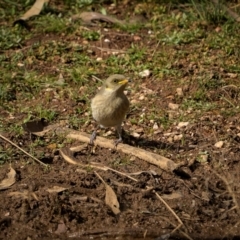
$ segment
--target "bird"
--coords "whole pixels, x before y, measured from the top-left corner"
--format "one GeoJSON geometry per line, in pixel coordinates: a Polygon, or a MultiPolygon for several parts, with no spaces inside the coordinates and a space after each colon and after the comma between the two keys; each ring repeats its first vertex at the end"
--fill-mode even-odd
{"type": "Polygon", "coordinates": [[[108,127],[115,127],[119,138],[115,142],[115,148],[122,140],[122,128],[121,126],[126,114],[129,109],[129,105],[130,105],[129,101],[127,97],[124,93],[125,88],[130,80],[124,76],[119,74],[114,74],[107,78],[103,84],[100,90],[91,101],[91,108],[93,119],[97,122],[97,126],[93,132],[90,138],[90,144],[93,145],[97,134],[97,130],[101,127],[107,128],[108,127]]]}

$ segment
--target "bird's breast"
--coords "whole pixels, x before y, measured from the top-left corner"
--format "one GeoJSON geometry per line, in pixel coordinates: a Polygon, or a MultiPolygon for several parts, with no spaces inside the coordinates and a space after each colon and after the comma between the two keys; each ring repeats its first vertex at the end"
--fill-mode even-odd
{"type": "Polygon", "coordinates": [[[106,127],[110,127],[114,126],[121,125],[122,122],[129,108],[129,102],[127,98],[124,94],[119,95],[115,95],[109,94],[105,93],[107,94],[96,95],[92,100],[91,105],[93,118],[100,124],[106,127]]]}

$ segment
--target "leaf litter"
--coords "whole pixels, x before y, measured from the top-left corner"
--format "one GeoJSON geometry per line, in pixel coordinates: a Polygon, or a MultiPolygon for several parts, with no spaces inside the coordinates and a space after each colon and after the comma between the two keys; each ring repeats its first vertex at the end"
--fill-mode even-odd
{"type": "Polygon", "coordinates": [[[16,181],[16,171],[11,167],[10,166],[10,170],[8,174],[7,173],[7,177],[0,182],[0,190],[4,190],[10,188],[16,181]]]}

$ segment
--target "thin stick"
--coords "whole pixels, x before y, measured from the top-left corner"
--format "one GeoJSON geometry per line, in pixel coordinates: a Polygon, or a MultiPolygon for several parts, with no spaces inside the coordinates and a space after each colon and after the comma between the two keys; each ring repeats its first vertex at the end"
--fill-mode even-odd
{"type": "MultiPolygon", "coordinates": [[[[139,148],[133,147],[129,145],[120,143],[117,147],[116,150],[120,150],[125,153],[131,155],[133,155],[143,160],[155,165],[168,172],[172,172],[176,169],[180,167],[184,163],[179,163],[177,164],[173,161],[170,159],[160,155],[139,148]]],[[[65,130],[68,132],[66,138],[76,139],[82,142],[86,142],[89,143],[89,134],[83,133],[85,132],[80,132],[68,129],[65,130]]],[[[114,149],[115,147],[113,141],[102,137],[97,137],[94,142],[96,144],[102,147],[114,149]]],[[[57,130],[55,134],[58,134],[57,130]]],[[[61,131],[63,130],[65,129],[61,129],[61,131]]]]}
{"type": "MultiPolygon", "coordinates": [[[[182,221],[181,220],[177,215],[172,209],[163,199],[154,189],[153,191],[157,197],[167,208],[173,215],[178,221],[179,223],[180,224],[176,227],[175,228],[171,233],[172,234],[176,231],[182,226],[184,226],[182,221]]],[[[184,234],[188,239],[192,240],[192,238],[185,233],[184,234]]]]}
{"type": "MultiPolygon", "coordinates": [[[[174,227],[176,227],[176,224],[172,223],[170,220],[165,217],[162,216],[158,216],[170,224],[174,227]]],[[[184,235],[184,236],[190,240],[193,240],[190,236],[180,229],[179,228],[179,232],[184,235]]]]}
{"type": "Polygon", "coordinates": [[[101,34],[100,33],[100,38],[99,38],[101,50],[101,58],[103,58],[103,49],[102,51],[103,46],[102,39],[103,35],[101,34]]]}
{"type": "Polygon", "coordinates": [[[222,89],[229,88],[233,88],[237,89],[239,88],[235,85],[231,84],[227,85],[226,85],[222,87],[222,89]]]}
{"type": "Polygon", "coordinates": [[[95,171],[94,170],[94,174],[101,180],[104,185],[108,185],[106,183],[100,175],[95,171]]]}
{"type": "Polygon", "coordinates": [[[67,161],[69,163],[80,166],[85,168],[90,167],[106,171],[109,170],[118,174],[126,177],[136,182],[138,182],[138,180],[137,179],[130,176],[126,173],[118,171],[107,166],[99,164],[99,163],[92,162],[89,164],[82,164],[75,161],[74,157],[71,156],[71,151],[70,149],[64,148],[59,150],[60,153],[66,162],[67,161]],[[70,150],[70,152],[68,151],[70,150]]]}
{"type": "Polygon", "coordinates": [[[0,133],[0,137],[17,148],[28,156],[30,157],[39,163],[46,167],[49,165],[45,164],[30,154],[14,143],[13,142],[2,135],[0,133]]]}
{"type": "Polygon", "coordinates": [[[192,189],[190,189],[182,179],[177,179],[181,182],[182,182],[185,187],[189,190],[192,195],[202,200],[208,201],[208,199],[203,198],[195,194],[192,189]]]}
{"type": "Polygon", "coordinates": [[[98,81],[103,82],[102,80],[94,75],[91,76],[98,81]]]}
{"type": "MultiPolygon", "coordinates": [[[[226,101],[226,102],[230,104],[233,108],[237,108],[236,107],[231,101],[224,97],[222,97],[220,98],[226,101]]],[[[225,91],[225,90],[224,89],[224,91],[225,91]]]]}
{"type": "Polygon", "coordinates": [[[152,58],[154,56],[157,49],[159,45],[161,40],[159,40],[152,54],[152,58]]]}
{"type": "Polygon", "coordinates": [[[181,227],[183,224],[183,223],[179,217],[177,215],[172,209],[161,197],[154,189],[153,191],[158,198],[167,208],[174,216],[179,222],[181,227]]]}

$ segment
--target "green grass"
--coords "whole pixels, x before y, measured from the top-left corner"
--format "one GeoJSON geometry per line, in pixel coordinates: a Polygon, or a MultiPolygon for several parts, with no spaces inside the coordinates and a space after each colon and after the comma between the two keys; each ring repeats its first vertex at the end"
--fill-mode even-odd
{"type": "Polygon", "coordinates": [[[199,18],[202,20],[204,20],[211,24],[215,24],[215,25],[223,23],[227,21],[227,16],[222,6],[222,2],[225,2],[220,0],[218,4],[214,4],[213,2],[204,0],[200,1],[195,0],[191,0],[192,5],[194,9],[197,13],[199,18]]]}
{"type": "Polygon", "coordinates": [[[185,99],[182,104],[182,108],[185,110],[189,109],[194,110],[199,110],[203,111],[203,112],[212,110],[216,108],[217,107],[216,104],[210,102],[206,102],[195,100],[189,99],[185,99]]]}

